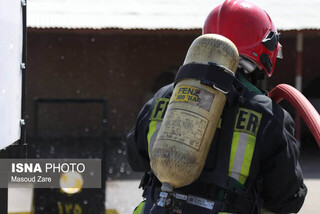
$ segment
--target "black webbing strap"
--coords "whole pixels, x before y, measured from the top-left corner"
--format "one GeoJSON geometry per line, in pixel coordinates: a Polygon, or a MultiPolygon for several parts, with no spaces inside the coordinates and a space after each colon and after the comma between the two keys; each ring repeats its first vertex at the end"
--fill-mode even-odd
{"type": "Polygon", "coordinates": [[[216,63],[204,64],[195,63],[192,63],[181,66],[178,72],[175,80],[175,84],[180,81],[186,79],[194,79],[201,80],[201,83],[209,85],[214,88],[219,90],[226,94],[228,105],[232,105],[237,102],[238,98],[244,95],[246,88],[234,75],[230,74],[231,71],[226,71],[226,68],[218,65],[216,63]]]}
{"type": "Polygon", "coordinates": [[[230,155],[231,151],[231,147],[233,136],[234,127],[239,106],[239,104],[237,103],[232,106],[224,108],[220,134],[218,140],[213,143],[218,143],[217,150],[216,164],[213,171],[203,171],[200,177],[201,181],[207,183],[205,182],[213,183],[224,189],[230,189],[232,185],[232,180],[228,177],[230,155]]]}
{"type": "Polygon", "coordinates": [[[205,64],[193,63],[189,63],[191,64],[186,64],[180,67],[176,77],[175,80],[175,84],[179,81],[186,79],[195,79],[204,81],[213,85],[221,90],[225,92],[229,92],[229,91],[232,87],[235,77],[235,76],[229,73],[233,71],[225,71],[228,69],[215,63],[205,64]]]}

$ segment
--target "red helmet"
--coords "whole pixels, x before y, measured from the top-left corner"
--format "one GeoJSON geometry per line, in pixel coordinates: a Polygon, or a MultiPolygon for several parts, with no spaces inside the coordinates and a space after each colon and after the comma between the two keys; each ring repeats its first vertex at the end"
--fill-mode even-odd
{"type": "Polygon", "coordinates": [[[226,0],[224,3],[214,8],[208,16],[204,24],[203,33],[213,33],[223,35],[232,41],[238,49],[240,55],[253,61],[259,68],[264,70],[269,77],[272,75],[274,68],[277,56],[281,57],[281,46],[279,42],[279,35],[275,26],[267,13],[257,6],[244,0],[226,0]]]}

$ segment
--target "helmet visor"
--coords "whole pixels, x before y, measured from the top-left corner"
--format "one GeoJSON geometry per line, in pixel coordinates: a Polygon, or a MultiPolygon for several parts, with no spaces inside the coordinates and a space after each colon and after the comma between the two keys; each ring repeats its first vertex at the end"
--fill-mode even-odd
{"type": "Polygon", "coordinates": [[[262,41],[262,44],[270,51],[274,51],[277,47],[279,42],[280,36],[280,34],[278,34],[273,31],[269,31],[269,32],[266,36],[262,41]]]}

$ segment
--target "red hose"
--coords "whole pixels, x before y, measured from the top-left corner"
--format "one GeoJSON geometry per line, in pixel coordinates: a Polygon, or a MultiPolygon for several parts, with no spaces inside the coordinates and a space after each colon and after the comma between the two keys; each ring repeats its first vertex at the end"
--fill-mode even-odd
{"type": "Polygon", "coordinates": [[[298,90],[291,86],[286,84],[279,84],[273,89],[269,92],[269,97],[273,99],[274,101],[278,103],[283,99],[289,102],[296,110],[306,123],[318,144],[318,145],[320,149],[320,117],[318,112],[317,111],[304,95],[299,92],[298,90]]]}

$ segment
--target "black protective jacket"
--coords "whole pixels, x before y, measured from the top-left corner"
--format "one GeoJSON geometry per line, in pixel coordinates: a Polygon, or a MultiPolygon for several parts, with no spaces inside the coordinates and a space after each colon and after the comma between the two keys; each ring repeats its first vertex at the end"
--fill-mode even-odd
{"type": "MultiPolygon", "coordinates": [[[[248,136],[254,139],[254,149],[249,166],[249,174],[245,175],[245,179],[242,183],[246,189],[255,189],[249,193],[255,194],[260,206],[274,213],[297,213],[301,207],[307,193],[307,189],[303,182],[303,175],[298,161],[299,151],[298,144],[294,136],[294,123],[290,115],[282,108],[245,79],[241,76],[241,82],[246,86],[246,90],[243,96],[239,101],[239,106],[234,133],[238,132],[238,134],[248,136]]],[[[127,146],[129,163],[134,171],[150,171],[147,136],[149,131],[150,118],[153,110],[158,102],[159,98],[170,98],[173,90],[173,84],[161,88],[152,99],[147,102],[140,112],[135,126],[128,135],[128,139],[127,146]]],[[[217,130],[205,165],[204,172],[214,171],[219,154],[217,154],[220,140],[219,135],[221,131],[217,130]]],[[[197,183],[201,183],[201,175],[198,181],[185,188],[188,194],[209,196],[199,190],[197,183]]],[[[229,107],[227,103],[225,110],[229,107]]]]}

